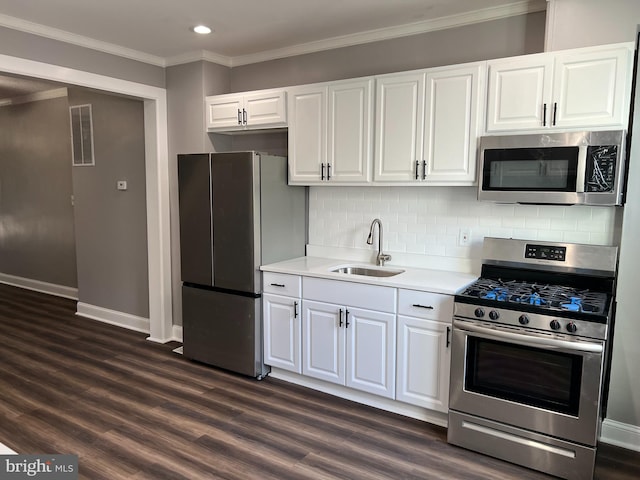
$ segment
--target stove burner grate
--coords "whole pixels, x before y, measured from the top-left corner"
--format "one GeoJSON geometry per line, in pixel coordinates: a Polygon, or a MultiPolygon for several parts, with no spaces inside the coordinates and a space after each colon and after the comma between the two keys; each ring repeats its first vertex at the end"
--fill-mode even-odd
{"type": "Polygon", "coordinates": [[[481,278],[464,291],[460,295],[476,298],[501,302],[515,303],[536,306],[543,308],[555,308],[574,312],[603,313],[607,303],[607,294],[588,290],[581,290],[570,287],[550,284],[540,284],[516,281],[514,280],[505,282],[500,279],[493,279],[481,278]]]}

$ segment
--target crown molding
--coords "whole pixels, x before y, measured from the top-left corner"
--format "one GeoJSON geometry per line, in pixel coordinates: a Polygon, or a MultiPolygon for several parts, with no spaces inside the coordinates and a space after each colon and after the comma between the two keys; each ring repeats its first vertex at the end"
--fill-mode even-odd
{"type": "Polygon", "coordinates": [[[58,29],[31,22],[18,18],[0,14],[0,26],[71,44],[122,57],[157,66],[165,67],[165,59],[160,57],[106,42],[104,42],[58,29]]]}
{"type": "Polygon", "coordinates": [[[169,57],[165,60],[165,65],[166,67],[195,62],[198,61],[207,61],[229,67],[233,67],[233,59],[207,50],[202,50],[198,51],[189,52],[177,56],[169,57]]]}
{"type": "Polygon", "coordinates": [[[403,37],[494,20],[546,10],[548,0],[524,0],[519,2],[410,24],[373,30],[355,34],[342,36],[258,53],[233,57],[224,56],[208,50],[195,51],[172,57],[164,58],[89,38],[6,15],[0,14],[0,26],[80,46],[161,67],[173,66],[203,60],[229,67],[233,67],[322,51],[403,37]]]}
{"type": "Polygon", "coordinates": [[[420,34],[477,23],[543,11],[547,8],[547,0],[524,0],[517,3],[483,9],[465,13],[394,27],[385,28],[308,43],[254,54],[232,57],[230,66],[233,67],[305,54],[385,40],[420,34]]]}

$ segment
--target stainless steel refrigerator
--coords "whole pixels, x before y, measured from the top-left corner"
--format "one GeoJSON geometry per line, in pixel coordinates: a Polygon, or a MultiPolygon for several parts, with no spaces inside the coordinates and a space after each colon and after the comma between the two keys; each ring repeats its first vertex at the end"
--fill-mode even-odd
{"type": "Polygon", "coordinates": [[[253,152],[223,153],[180,154],[178,161],[183,333],[183,353],[187,358],[260,379],[269,372],[263,361],[261,292],[262,288],[260,265],[305,255],[307,224],[306,188],[287,186],[287,158],[253,152]]]}

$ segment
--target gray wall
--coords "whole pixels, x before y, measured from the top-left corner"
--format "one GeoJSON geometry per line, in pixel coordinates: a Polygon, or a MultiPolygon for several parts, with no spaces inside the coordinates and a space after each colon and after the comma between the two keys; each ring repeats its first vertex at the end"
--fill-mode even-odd
{"type": "Polygon", "coordinates": [[[88,304],[141,317],[148,318],[149,312],[146,221],[144,115],[142,101],[113,96],[72,88],[69,92],[69,105],[92,104],[95,166],[72,167],[78,275],[79,301],[88,304]],[[115,184],[119,180],[127,180],[128,190],[118,191],[115,184]]]}
{"type": "Polygon", "coordinates": [[[635,41],[636,28],[640,20],[640,0],[573,0],[553,0],[548,4],[550,9],[547,29],[546,50],[550,51],[615,43],[635,41]]]}
{"type": "Polygon", "coordinates": [[[73,209],[71,202],[72,189],[69,115],[67,96],[51,99],[0,107],[0,273],[7,274],[73,288],[77,287],[73,209]]]}
{"type": "Polygon", "coordinates": [[[159,87],[165,87],[164,68],[110,54],[15,30],[0,26],[0,54],[12,56],[75,69],[159,87]]]}
{"type": "Polygon", "coordinates": [[[540,12],[423,34],[280,59],[232,68],[231,74],[231,88],[233,92],[334,80],[453,64],[540,52],[544,49],[545,12],[540,12]]]}
{"type": "Polygon", "coordinates": [[[205,96],[229,92],[230,69],[210,62],[199,61],[167,68],[166,75],[168,106],[168,154],[169,164],[171,233],[173,302],[173,324],[182,326],[182,316],[180,286],[180,257],[177,169],[177,154],[232,150],[230,136],[207,134],[205,130],[205,96]]]}

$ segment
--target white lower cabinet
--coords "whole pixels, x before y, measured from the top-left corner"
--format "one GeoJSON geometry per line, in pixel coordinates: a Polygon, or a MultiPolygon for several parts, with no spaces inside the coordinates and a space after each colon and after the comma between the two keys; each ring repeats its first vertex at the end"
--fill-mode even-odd
{"type": "Polygon", "coordinates": [[[300,297],[301,281],[299,276],[285,274],[263,273],[264,293],[263,297],[264,363],[268,365],[297,373],[302,373],[301,354],[301,301],[300,297]]]}
{"type": "Polygon", "coordinates": [[[302,374],[389,398],[395,398],[395,352],[396,338],[395,301],[396,289],[392,288],[304,277],[303,282],[302,345],[302,374]]]}
{"type": "Polygon", "coordinates": [[[404,402],[442,412],[448,412],[450,360],[451,351],[450,344],[451,323],[453,312],[453,296],[406,290],[400,290],[398,304],[398,337],[397,386],[396,399],[404,402]]]}
{"type": "Polygon", "coordinates": [[[300,301],[294,298],[265,294],[263,298],[264,324],[264,360],[265,364],[297,373],[302,373],[300,350],[300,321],[299,317],[300,301]]]}
{"type": "Polygon", "coordinates": [[[453,296],[358,283],[282,274],[264,273],[265,292],[263,300],[264,324],[264,350],[265,364],[312,378],[444,413],[448,411],[451,323],[453,312],[453,296]]]}

